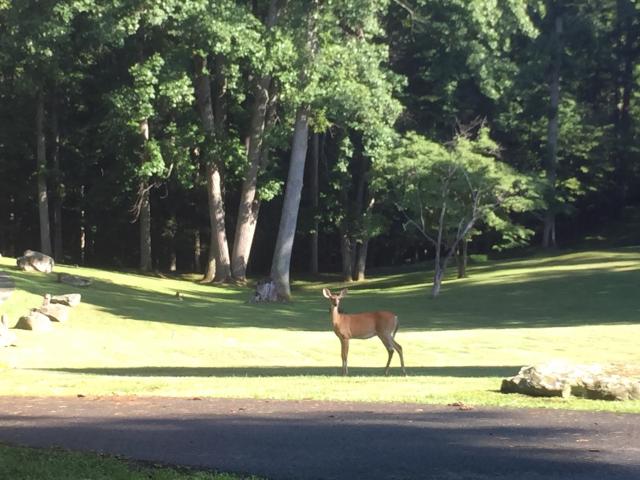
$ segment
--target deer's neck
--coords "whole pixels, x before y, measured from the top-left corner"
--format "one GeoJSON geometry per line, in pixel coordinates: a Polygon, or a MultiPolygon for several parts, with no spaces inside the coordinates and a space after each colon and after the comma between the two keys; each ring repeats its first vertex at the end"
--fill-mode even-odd
{"type": "Polygon", "coordinates": [[[336,325],[340,324],[340,319],[341,321],[342,314],[339,313],[339,310],[337,306],[331,306],[330,312],[332,321],[333,324],[336,325]]]}

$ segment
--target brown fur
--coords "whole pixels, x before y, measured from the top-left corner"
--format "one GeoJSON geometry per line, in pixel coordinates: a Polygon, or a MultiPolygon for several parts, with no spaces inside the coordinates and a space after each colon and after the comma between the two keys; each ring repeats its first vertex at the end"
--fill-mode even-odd
{"type": "Polygon", "coordinates": [[[343,376],[348,374],[347,360],[350,339],[367,339],[377,335],[385,346],[389,355],[384,375],[388,375],[389,367],[394,351],[397,351],[400,357],[403,372],[406,376],[402,347],[396,342],[394,338],[399,326],[397,316],[391,311],[375,311],[350,314],[340,313],[340,301],[347,294],[347,289],[343,289],[339,294],[335,295],[325,288],[322,295],[330,301],[330,314],[335,334],[341,340],[342,366],[343,376]]]}

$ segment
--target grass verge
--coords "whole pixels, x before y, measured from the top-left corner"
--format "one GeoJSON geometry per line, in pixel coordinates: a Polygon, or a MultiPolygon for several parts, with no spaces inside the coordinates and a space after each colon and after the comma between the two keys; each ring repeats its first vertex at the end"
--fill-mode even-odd
{"type": "Polygon", "coordinates": [[[111,456],[89,453],[72,452],[60,449],[40,449],[27,447],[9,446],[0,444],[0,478],[15,480],[75,480],[80,479],[103,480],[258,480],[258,477],[244,477],[223,473],[206,472],[182,468],[177,469],[161,465],[149,465],[137,462],[132,462],[111,456]]]}

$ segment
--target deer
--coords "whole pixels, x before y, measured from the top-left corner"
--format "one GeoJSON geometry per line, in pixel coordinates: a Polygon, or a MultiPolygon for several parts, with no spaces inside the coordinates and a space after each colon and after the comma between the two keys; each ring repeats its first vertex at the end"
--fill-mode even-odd
{"type": "Polygon", "coordinates": [[[341,343],[342,369],[342,376],[348,376],[347,362],[350,339],[367,339],[378,336],[388,351],[388,359],[385,369],[385,375],[389,374],[389,368],[394,352],[398,352],[403,373],[406,377],[402,346],[396,342],[394,338],[399,326],[398,317],[391,311],[374,311],[351,314],[340,313],[339,308],[340,302],[347,293],[348,289],[342,289],[339,294],[332,294],[328,288],[323,288],[323,296],[330,301],[330,314],[334,331],[341,343]]]}

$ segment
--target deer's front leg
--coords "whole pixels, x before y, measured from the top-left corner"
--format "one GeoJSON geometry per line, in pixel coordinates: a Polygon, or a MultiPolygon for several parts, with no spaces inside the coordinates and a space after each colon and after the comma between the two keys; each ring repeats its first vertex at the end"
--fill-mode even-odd
{"type": "Polygon", "coordinates": [[[347,376],[348,374],[347,360],[349,348],[349,339],[347,338],[342,338],[340,339],[341,343],[342,368],[342,372],[343,376],[347,376]]]}

